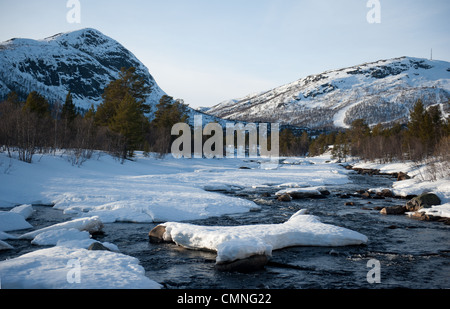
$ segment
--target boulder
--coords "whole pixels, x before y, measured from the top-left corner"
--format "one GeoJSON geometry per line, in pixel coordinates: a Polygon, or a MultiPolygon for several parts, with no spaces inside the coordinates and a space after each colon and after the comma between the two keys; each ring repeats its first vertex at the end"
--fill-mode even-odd
{"type": "Polygon", "coordinates": [[[406,207],[407,211],[417,211],[423,208],[429,208],[432,206],[441,204],[441,202],[440,198],[436,195],[432,193],[424,193],[412,199],[406,203],[406,207]]]}
{"type": "Polygon", "coordinates": [[[149,242],[152,243],[160,243],[164,242],[164,238],[163,237],[166,230],[165,226],[159,225],[158,225],[149,232],[149,242]]]}
{"type": "Polygon", "coordinates": [[[369,192],[367,191],[366,191],[362,193],[361,196],[363,198],[371,198],[371,196],[369,192]]]}
{"type": "Polygon", "coordinates": [[[288,194],[287,193],[285,194],[279,195],[277,199],[279,201],[286,202],[290,202],[292,199],[292,197],[288,194]]]}
{"type": "Polygon", "coordinates": [[[439,220],[440,217],[432,216],[434,215],[425,214],[427,213],[417,211],[417,212],[412,213],[410,216],[411,218],[423,221],[435,221],[439,220]]]}
{"type": "Polygon", "coordinates": [[[405,213],[406,211],[406,207],[401,205],[400,206],[396,206],[388,207],[383,208],[380,212],[381,214],[390,215],[400,215],[405,213]]]}
{"type": "Polygon", "coordinates": [[[397,175],[397,181],[401,181],[406,180],[411,178],[411,177],[407,175],[407,174],[403,172],[399,172],[397,175]]]}
{"type": "Polygon", "coordinates": [[[318,192],[300,192],[295,191],[287,193],[291,196],[292,199],[299,199],[316,198],[323,197],[321,193],[317,191],[318,192]]]}
{"type": "Polygon", "coordinates": [[[425,212],[418,211],[410,214],[410,217],[417,220],[424,221],[435,221],[442,222],[446,225],[450,225],[450,218],[446,217],[434,216],[430,214],[426,214],[425,212]]]}
{"type": "Polygon", "coordinates": [[[372,176],[374,175],[378,175],[380,174],[380,170],[376,169],[372,169],[368,168],[364,169],[365,168],[354,168],[352,169],[358,172],[358,174],[364,175],[368,175],[372,176]]]}
{"type": "Polygon", "coordinates": [[[386,197],[392,197],[390,198],[394,197],[394,196],[393,192],[389,189],[384,189],[381,191],[376,193],[378,197],[379,196],[386,197]]]}
{"type": "Polygon", "coordinates": [[[232,272],[249,273],[257,271],[263,269],[270,259],[265,255],[254,255],[247,258],[224,263],[217,263],[215,266],[218,271],[232,272]]]}
{"type": "Polygon", "coordinates": [[[319,192],[322,194],[320,195],[327,196],[331,194],[330,191],[329,191],[325,189],[319,189],[319,192]]]}
{"type": "Polygon", "coordinates": [[[111,251],[111,250],[102,244],[98,242],[95,242],[91,244],[88,248],[88,250],[92,250],[94,251],[96,250],[111,251]]]}

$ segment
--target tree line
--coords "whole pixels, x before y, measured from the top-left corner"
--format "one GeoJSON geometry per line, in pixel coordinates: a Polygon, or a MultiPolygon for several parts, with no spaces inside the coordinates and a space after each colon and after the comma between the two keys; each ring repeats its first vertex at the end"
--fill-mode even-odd
{"type": "Polygon", "coordinates": [[[143,78],[135,73],[135,68],[122,69],[118,78],[107,85],[102,96],[102,101],[96,109],[93,105],[88,111],[82,112],[74,106],[72,93],[68,93],[64,103],[58,102],[50,104],[47,99],[35,91],[30,92],[25,102],[20,101],[18,96],[15,92],[10,93],[5,101],[0,103],[0,140],[1,150],[6,151],[10,157],[16,152],[20,160],[31,163],[34,154],[54,152],[58,150],[63,150],[69,153],[73,164],[80,164],[91,157],[95,149],[110,153],[122,161],[133,157],[136,150],[142,150],[146,153],[152,152],[169,153],[172,138],[170,131],[173,124],[186,121],[186,107],[181,100],[174,100],[171,96],[164,95],[156,107],[155,116],[151,121],[148,116],[151,112],[151,106],[146,103],[147,95],[152,91],[145,83],[143,78]]]}
{"type": "MultiPolygon", "coordinates": [[[[147,96],[151,91],[142,77],[136,74],[134,68],[122,69],[118,78],[107,85],[102,96],[102,101],[96,109],[93,105],[86,111],[80,111],[73,102],[72,93],[68,93],[64,103],[58,102],[50,104],[47,99],[35,91],[30,93],[25,101],[21,101],[16,93],[10,93],[5,101],[0,103],[0,151],[6,151],[10,157],[17,152],[20,160],[31,163],[34,154],[63,150],[69,154],[73,164],[81,164],[92,156],[95,150],[108,152],[122,161],[133,157],[136,150],[141,150],[145,153],[155,152],[163,155],[170,152],[172,143],[176,136],[171,136],[171,129],[174,124],[187,121],[187,108],[182,100],[175,100],[166,94],[161,98],[154,112],[146,102],[147,96]],[[153,112],[154,117],[150,120],[149,115],[153,112]]],[[[408,160],[419,162],[431,157],[450,162],[450,119],[444,119],[438,105],[425,108],[423,101],[419,99],[410,113],[409,122],[388,127],[381,124],[371,127],[362,119],[355,120],[347,130],[331,131],[312,138],[306,130],[300,135],[294,133],[288,128],[281,131],[279,137],[279,148],[281,156],[313,156],[320,155],[331,149],[332,155],[339,160],[345,160],[350,156],[384,163],[396,160],[401,161],[408,160]]],[[[203,143],[207,137],[203,136],[203,143]]]]}
{"type": "Polygon", "coordinates": [[[405,124],[396,124],[392,126],[385,126],[381,123],[371,128],[363,119],[354,120],[348,130],[337,130],[327,133],[323,133],[314,138],[308,136],[306,131],[300,136],[296,136],[287,129],[280,134],[280,151],[281,155],[315,156],[320,155],[330,150],[334,158],[344,161],[349,157],[357,157],[363,160],[376,161],[383,163],[409,160],[415,162],[419,162],[432,157],[448,161],[450,152],[450,118],[444,119],[440,107],[436,105],[425,108],[422,100],[418,100],[410,112],[409,121],[405,124]]]}

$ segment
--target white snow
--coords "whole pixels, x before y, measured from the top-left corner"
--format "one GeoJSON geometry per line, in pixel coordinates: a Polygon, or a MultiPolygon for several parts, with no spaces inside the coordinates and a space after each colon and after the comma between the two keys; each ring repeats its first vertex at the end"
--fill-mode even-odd
{"type": "MultiPolygon", "coordinates": [[[[341,168],[327,156],[308,158],[308,162],[293,158],[271,170],[260,169],[260,164],[242,159],[183,159],[143,157],[139,152],[134,160],[121,164],[108,155],[97,153],[80,167],[73,167],[63,153],[56,155],[42,155],[30,165],[14,159],[8,173],[0,173],[0,207],[6,207],[12,210],[0,212],[0,250],[11,248],[7,241],[18,237],[40,245],[53,246],[12,259],[0,262],[0,268],[2,288],[160,288],[159,284],[147,277],[138,260],[119,253],[119,248],[113,244],[102,243],[113,252],[85,250],[94,242],[89,233],[100,229],[103,224],[120,221],[141,222],[166,222],[167,232],[166,237],[187,248],[213,250],[217,252],[217,262],[229,261],[257,254],[269,255],[275,250],[290,246],[341,246],[367,243],[367,237],[354,231],[320,222],[318,218],[299,211],[283,224],[230,227],[210,227],[187,224],[181,221],[252,211],[261,207],[250,201],[212,191],[230,191],[245,188],[267,188],[311,192],[316,192],[328,186],[349,183],[348,171],[341,168]],[[50,204],[73,218],[65,222],[19,234],[22,229],[32,229],[31,225],[25,220],[34,214],[32,204],[50,204]],[[70,284],[67,279],[67,273],[72,269],[66,265],[71,260],[79,261],[81,266],[81,284],[70,284]],[[239,169],[249,165],[252,169],[239,169]],[[13,230],[15,235],[7,234],[13,230]]],[[[435,190],[445,204],[426,210],[445,215],[449,213],[450,193],[449,181],[421,182],[414,178],[409,180],[395,183],[393,190],[406,193],[428,190],[435,190]]],[[[380,167],[414,173],[402,166],[380,167]]],[[[0,153],[0,160],[9,160],[4,153],[0,153]]]]}
{"type": "MultiPolygon", "coordinates": [[[[169,156],[164,159],[155,159],[138,153],[134,161],[128,161],[122,164],[105,154],[97,153],[80,167],[72,166],[64,152],[56,155],[42,155],[30,165],[13,159],[7,173],[0,173],[0,207],[10,207],[10,211],[1,212],[4,219],[0,219],[1,249],[11,248],[4,240],[17,238],[4,232],[33,228],[26,220],[34,213],[31,204],[52,205],[66,214],[72,216],[70,220],[44,228],[24,232],[18,238],[31,241],[35,245],[55,246],[40,250],[9,260],[0,262],[2,288],[160,288],[158,284],[147,277],[136,259],[122,255],[114,244],[102,243],[114,252],[99,252],[86,250],[94,241],[88,232],[98,231],[105,224],[119,221],[140,222],[177,222],[181,225],[180,221],[205,218],[227,214],[243,213],[261,208],[252,201],[224,195],[213,191],[227,191],[253,187],[266,187],[283,188],[284,184],[305,188],[348,183],[347,171],[338,168],[336,164],[325,164],[329,157],[311,158],[306,165],[297,160],[293,165],[285,163],[268,170],[261,167],[260,163],[243,159],[175,159],[169,156]],[[68,261],[75,259],[81,263],[81,284],[71,284],[67,282],[68,261]],[[249,165],[252,169],[239,169],[249,165]]],[[[241,227],[242,236],[215,243],[220,253],[217,261],[234,259],[253,253],[268,254],[284,245],[330,243],[335,245],[366,241],[365,236],[323,224],[309,216],[302,216],[266,230],[265,226],[241,227]],[[295,225],[304,220],[303,228],[295,225]]],[[[11,161],[4,153],[0,153],[0,161],[11,161]]],[[[212,235],[223,232],[218,228],[212,235]]],[[[226,232],[223,237],[231,237],[226,232]]]]}
{"type": "Polygon", "coordinates": [[[90,217],[88,218],[81,218],[57,224],[44,228],[24,234],[19,237],[21,239],[32,239],[42,233],[50,231],[65,230],[76,229],[80,231],[86,231],[90,233],[98,232],[103,228],[103,224],[98,217],[90,217]]]}
{"type": "Polygon", "coordinates": [[[157,289],[162,288],[158,283],[146,277],[144,268],[139,265],[139,261],[135,258],[114,252],[104,251],[89,251],[85,249],[56,246],[51,248],[38,250],[13,259],[0,262],[0,271],[2,288],[7,289],[118,289],[157,289]]]}
{"type": "Polygon", "coordinates": [[[6,232],[11,231],[22,230],[32,228],[32,227],[25,219],[21,214],[9,211],[0,211],[0,231],[6,232]]]}
{"type": "Polygon", "coordinates": [[[438,216],[441,217],[445,217],[450,218],[450,203],[446,203],[441,205],[435,206],[430,207],[432,208],[426,208],[419,210],[419,212],[423,212],[428,215],[438,216]]]}
{"type": "Polygon", "coordinates": [[[14,236],[4,232],[0,231],[0,240],[15,239],[16,239],[18,238],[14,236]]]}
{"type": "Polygon", "coordinates": [[[289,188],[280,190],[275,193],[277,196],[285,194],[301,194],[314,196],[318,196],[322,195],[320,191],[318,191],[325,188],[320,187],[302,188],[292,187],[294,188],[289,188]]]}
{"type": "Polygon", "coordinates": [[[25,218],[23,219],[28,219],[34,212],[32,205],[28,204],[24,205],[18,206],[10,210],[11,212],[19,214],[25,218]]]}
{"type": "Polygon", "coordinates": [[[37,245],[45,246],[56,245],[60,242],[69,241],[90,239],[90,234],[86,231],[81,231],[72,227],[71,229],[58,229],[45,231],[40,233],[35,236],[31,242],[32,244],[37,245]]]}
{"type": "MultiPolygon", "coordinates": [[[[14,39],[4,42],[0,42],[0,46],[2,57],[0,57],[0,72],[3,79],[0,89],[0,96],[5,97],[11,90],[6,85],[18,84],[23,86],[22,90],[27,93],[27,89],[36,89],[49,100],[54,102],[59,101],[63,102],[69,90],[68,82],[73,81],[74,78],[79,78],[81,83],[87,84],[106,85],[119,76],[120,68],[115,67],[109,63],[104,63],[104,59],[114,59],[132,63],[137,73],[144,77],[152,89],[147,98],[147,103],[154,107],[165,93],[158,85],[149,73],[148,68],[118,42],[94,29],[86,28],[80,30],[59,34],[42,40],[22,39],[14,39]],[[44,63],[46,68],[31,70],[23,70],[22,66],[44,63]],[[60,83],[48,83],[50,74],[58,72],[60,83]],[[80,74],[79,68],[87,66],[91,68],[80,74]],[[71,67],[71,72],[64,72],[63,68],[71,67]],[[89,36],[95,39],[88,40],[89,36]]],[[[76,106],[88,110],[92,103],[96,106],[101,103],[101,92],[96,89],[83,94],[74,95],[73,99],[76,106]]]]}
{"type": "Polygon", "coordinates": [[[271,255],[271,251],[293,246],[341,246],[365,244],[368,240],[366,236],[354,231],[344,228],[322,223],[317,217],[305,214],[304,209],[295,213],[286,223],[269,225],[270,224],[241,226],[199,226],[185,223],[169,222],[162,224],[166,229],[164,236],[165,241],[172,241],[181,246],[191,249],[213,250],[217,252],[216,263],[228,262],[249,257],[255,255],[271,255]]]}
{"type": "Polygon", "coordinates": [[[13,249],[13,247],[4,241],[2,240],[0,240],[0,251],[5,250],[13,249]]]}
{"type": "MultiPolygon", "coordinates": [[[[384,164],[380,164],[372,162],[361,162],[352,166],[360,168],[380,169],[381,172],[387,173],[402,172],[406,173],[413,178],[405,180],[394,182],[392,188],[390,188],[395,195],[400,196],[419,195],[423,193],[434,193],[439,197],[442,205],[434,206],[430,209],[426,209],[420,210],[428,213],[443,217],[450,217],[449,205],[450,201],[450,178],[442,178],[431,181],[423,180],[423,176],[426,172],[426,166],[418,166],[410,162],[397,162],[384,164]]],[[[379,191],[384,188],[372,188],[373,191],[379,191]]]]}
{"type": "Polygon", "coordinates": [[[401,57],[332,70],[302,78],[294,82],[257,94],[251,94],[237,99],[225,101],[210,108],[207,113],[226,119],[242,120],[249,119],[278,122],[312,128],[330,125],[347,128],[354,119],[365,118],[369,125],[397,120],[408,117],[409,111],[420,97],[432,105],[439,104],[443,107],[448,99],[446,94],[450,88],[449,62],[430,60],[411,57],[401,57]]]}
{"type": "MultiPolygon", "coordinates": [[[[344,184],[348,182],[347,171],[339,168],[334,164],[325,164],[326,158],[314,158],[309,160],[318,164],[298,165],[281,164],[275,169],[267,170],[252,166],[251,170],[238,168],[250,162],[240,159],[175,159],[170,156],[162,160],[144,157],[139,153],[135,161],[120,164],[108,155],[94,154],[95,159],[88,160],[80,167],[71,166],[64,155],[58,156],[44,155],[32,164],[27,164],[14,159],[10,174],[0,174],[0,180],[5,184],[0,187],[0,206],[11,206],[19,204],[54,204],[55,208],[75,217],[87,217],[98,216],[103,223],[122,221],[131,222],[158,222],[192,220],[227,214],[248,212],[260,207],[251,201],[220,194],[217,190],[236,190],[243,187],[262,186],[275,186],[293,182],[304,187],[344,184]]],[[[6,156],[0,153],[0,159],[6,160],[6,156]]]]}

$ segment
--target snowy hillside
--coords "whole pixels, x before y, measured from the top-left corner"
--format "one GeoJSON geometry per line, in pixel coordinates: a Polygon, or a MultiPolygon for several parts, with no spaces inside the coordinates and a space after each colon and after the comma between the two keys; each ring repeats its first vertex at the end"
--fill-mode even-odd
{"type": "Polygon", "coordinates": [[[56,35],[42,40],[20,39],[13,39],[0,43],[0,99],[4,99],[10,91],[15,91],[23,99],[32,91],[37,91],[46,97],[51,102],[64,101],[69,90],[71,91],[76,105],[87,110],[92,104],[97,105],[101,102],[101,96],[108,83],[117,78],[121,68],[135,67],[138,74],[144,76],[146,83],[152,89],[147,102],[154,106],[165,93],[158,85],[145,66],[128,50],[116,41],[96,30],[87,28],[80,30],[56,35]]]}
{"type": "MultiPolygon", "coordinates": [[[[146,66],[139,61],[133,54],[118,42],[94,29],[87,28],[80,30],[56,35],[42,40],[20,39],[13,39],[0,43],[0,101],[5,99],[10,92],[15,91],[23,101],[31,91],[37,91],[45,97],[52,103],[64,101],[69,90],[71,91],[75,105],[87,111],[93,103],[95,107],[102,102],[102,95],[106,86],[113,80],[118,78],[121,68],[136,67],[136,73],[144,77],[146,83],[151,89],[147,101],[152,108],[152,112],[156,112],[156,106],[162,96],[166,94],[158,85],[146,66]]],[[[202,115],[204,123],[215,122],[225,124],[224,120],[195,110],[187,106],[189,121],[193,126],[194,115],[202,115]]],[[[151,119],[153,114],[148,115],[151,119]]]]}
{"type": "Polygon", "coordinates": [[[447,115],[450,111],[448,102],[450,98],[450,62],[430,60],[408,57],[401,57],[330,71],[300,79],[292,83],[261,93],[249,95],[243,98],[222,102],[205,112],[219,117],[241,121],[255,121],[276,122],[313,128],[330,127],[348,127],[354,119],[365,118],[369,124],[386,123],[405,120],[417,99],[421,98],[426,105],[441,104],[443,110],[447,115]]]}

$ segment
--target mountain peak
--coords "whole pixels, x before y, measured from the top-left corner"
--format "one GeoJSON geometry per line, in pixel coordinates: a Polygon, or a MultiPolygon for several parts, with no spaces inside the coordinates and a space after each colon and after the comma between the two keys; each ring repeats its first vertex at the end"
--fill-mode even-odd
{"type": "Polygon", "coordinates": [[[42,40],[47,41],[52,41],[61,39],[65,39],[69,37],[74,38],[80,38],[88,36],[101,37],[106,37],[103,33],[96,29],[92,28],[82,28],[82,29],[56,34],[51,36],[44,39],[42,40]]]}
{"type": "Polygon", "coordinates": [[[87,109],[93,104],[97,106],[102,100],[101,96],[105,87],[113,80],[117,78],[122,67],[128,68],[132,67],[136,68],[136,73],[144,77],[145,83],[153,90],[149,94],[148,103],[155,106],[164,93],[158,86],[146,67],[128,50],[118,42],[95,29],[85,28],[80,30],[64,33],[60,33],[41,40],[23,39],[14,39],[0,44],[0,100],[5,98],[9,92],[14,91],[23,99],[32,91],[38,91],[51,102],[63,102],[69,90],[73,95],[75,104],[79,107],[87,109]]]}
{"type": "Polygon", "coordinates": [[[450,62],[431,60],[404,56],[397,58],[376,61],[339,69],[331,70],[318,74],[307,76],[289,84],[254,95],[249,95],[239,99],[225,101],[209,109],[207,113],[230,120],[249,121],[279,122],[283,124],[314,128],[348,127],[354,120],[362,118],[366,120],[368,124],[402,122],[406,120],[413,105],[420,98],[428,105],[441,104],[444,113],[450,113],[450,107],[447,102],[450,98],[450,62]]]}

